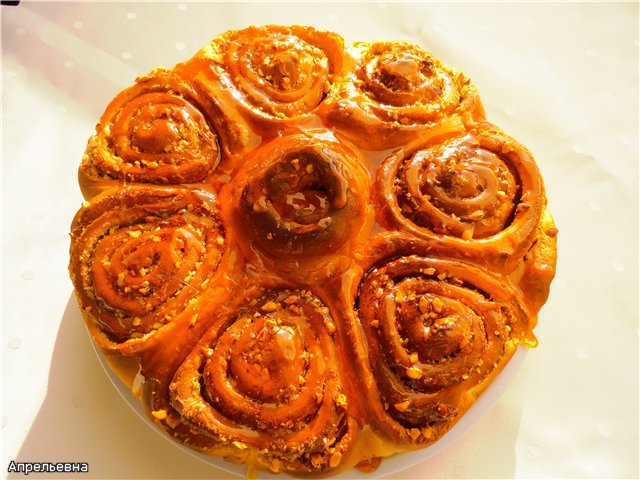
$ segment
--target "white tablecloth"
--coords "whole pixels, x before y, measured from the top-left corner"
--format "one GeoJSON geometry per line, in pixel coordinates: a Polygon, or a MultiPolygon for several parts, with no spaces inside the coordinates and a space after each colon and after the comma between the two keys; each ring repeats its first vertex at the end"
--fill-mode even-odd
{"type": "Polygon", "coordinates": [[[143,423],[114,389],[92,349],[72,295],[67,272],[69,223],[82,201],[75,174],[87,140],[108,101],[137,76],[159,65],[170,66],[191,56],[200,46],[227,29],[266,23],[307,24],[336,31],[348,40],[405,39],[422,45],[469,75],[480,91],[490,119],[528,146],[535,154],[546,183],[550,206],[560,228],[558,273],[536,331],[541,346],[528,354],[499,401],[451,446],[387,478],[534,478],[638,477],[638,4],[543,3],[513,4],[440,3],[428,5],[383,3],[337,4],[141,3],[21,3],[18,7],[2,6],[2,392],[2,469],[6,474],[9,461],[89,462],[89,472],[71,478],[232,478],[231,474],[189,456],[143,423]]]}

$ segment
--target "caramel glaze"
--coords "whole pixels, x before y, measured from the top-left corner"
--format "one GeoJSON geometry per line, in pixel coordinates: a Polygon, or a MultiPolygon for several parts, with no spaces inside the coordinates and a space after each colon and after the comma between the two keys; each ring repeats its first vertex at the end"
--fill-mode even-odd
{"type": "Polygon", "coordinates": [[[465,75],[447,67],[423,48],[400,42],[346,45],[338,35],[305,27],[265,26],[227,32],[199,51],[193,58],[170,69],[156,69],[116,96],[99,121],[78,172],[85,200],[71,227],[70,273],[87,327],[113,369],[140,399],[151,417],[168,435],[197,450],[247,464],[249,477],[255,469],[309,476],[328,475],[357,466],[372,472],[384,456],[433,444],[449,430],[511,358],[518,345],[536,346],[533,330],[555,271],[557,230],[548,212],[542,179],[530,152],[486,119],[478,93],[465,75]]]}

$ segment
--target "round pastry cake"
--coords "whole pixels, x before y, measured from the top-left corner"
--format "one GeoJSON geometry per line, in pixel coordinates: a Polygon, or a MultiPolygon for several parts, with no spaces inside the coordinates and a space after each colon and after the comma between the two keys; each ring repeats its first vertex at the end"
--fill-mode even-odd
{"type": "Polygon", "coordinates": [[[530,151],[486,119],[477,91],[466,76],[417,45],[388,41],[348,44],[337,34],[301,26],[266,26],[226,32],[174,68],[153,70],[116,96],[101,117],[78,170],[84,201],[71,226],[70,273],[82,315],[96,345],[154,422],[170,437],[193,449],[256,469],[300,475],[328,475],[354,467],[372,472],[384,456],[430,446],[451,429],[521,346],[536,346],[533,330],[555,271],[557,230],[547,210],[543,182],[530,151]]]}

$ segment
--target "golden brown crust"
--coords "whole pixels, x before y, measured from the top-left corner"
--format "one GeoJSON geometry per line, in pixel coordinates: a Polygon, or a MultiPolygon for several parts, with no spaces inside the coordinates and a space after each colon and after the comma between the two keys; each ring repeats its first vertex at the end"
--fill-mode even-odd
{"type": "Polygon", "coordinates": [[[192,64],[201,73],[203,78],[229,92],[234,98],[234,107],[261,136],[273,136],[278,131],[309,119],[326,97],[334,88],[334,82],[342,76],[344,42],[338,35],[309,27],[293,26],[289,27],[273,25],[226,32],[197,53],[192,64]]]}
{"type": "Polygon", "coordinates": [[[347,397],[342,391],[333,336],[335,327],[328,308],[310,292],[286,289],[266,292],[239,308],[230,319],[224,319],[208,332],[178,370],[170,387],[172,403],[183,419],[199,431],[212,436],[218,443],[212,449],[235,448],[238,456],[258,455],[258,463],[288,472],[307,473],[332,470],[341,463],[355,439],[355,422],[347,413],[347,397]]]}
{"type": "Polygon", "coordinates": [[[147,183],[165,185],[194,183],[203,181],[214,171],[220,160],[220,152],[213,119],[209,118],[199,103],[195,90],[172,71],[158,69],[137,80],[136,84],[124,90],[110,103],[97,126],[95,135],[90,138],[79,172],[80,185],[86,199],[110,187],[116,187],[124,183],[147,183]]]}
{"type": "Polygon", "coordinates": [[[400,42],[345,45],[340,35],[307,27],[274,25],[224,32],[185,63],[151,72],[123,91],[108,106],[88,144],[79,172],[80,185],[86,200],[72,223],[69,269],[83,316],[94,340],[115,371],[140,399],[150,418],[170,436],[191,448],[261,469],[298,475],[332,474],[356,466],[363,471],[374,471],[382,457],[434,443],[449,430],[507,363],[519,345],[536,346],[533,329],[555,272],[557,230],[547,209],[542,179],[530,151],[487,120],[478,95],[470,80],[418,46],[400,42]]]}
{"type": "Polygon", "coordinates": [[[93,337],[101,348],[128,354],[135,351],[174,323],[187,321],[185,313],[215,276],[224,250],[225,233],[216,216],[215,197],[207,191],[172,188],[134,187],[120,191],[108,191],[85,203],[74,219],[71,230],[70,273],[75,286],[79,303],[93,337]]]}
{"type": "Polygon", "coordinates": [[[505,273],[511,272],[534,242],[542,210],[546,204],[542,181],[533,157],[524,147],[491,124],[473,124],[466,135],[397,152],[386,159],[377,171],[374,196],[378,221],[388,228],[406,231],[429,242],[433,246],[456,258],[469,258],[505,273]]]}
{"type": "Polygon", "coordinates": [[[336,131],[364,149],[380,150],[443,134],[448,131],[460,133],[465,123],[484,119],[484,111],[477,92],[466,76],[446,66],[429,52],[415,45],[403,42],[375,42],[371,44],[357,43],[352,50],[356,65],[343,79],[337,91],[329,97],[323,108],[326,112],[327,121],[336,131]]]}
{"type": "Polygon", "coordinates": [[[512,356],[518,343],[527,339],[530,329],[528,313],[522,299],[507,281],[475,265],[449,258],[440,257],[423,243],[402,233],[382,234],[371,241],[364,256],[366,273],[361,281],[355,301],[359,319],[364,330],[369,362],[365,372],[371,376],[372,389],[369,399],[370,424],[393,442],[406,446],[421,446],[433,443],[452,426],[468,408],[479,392],[487,386],[487,378],[498,371],[512,356]]]}
{"type": "Polygon", "coordinates": [[[231,195],[238,201],[235,207],[241,214],[239,226],[246,226],[247,235],[240,238],[249,240],[268,255],[283,256],[295,256],[305,259],[334,253],[357,235],[364,224],[368,202],[369,180],[367,173],[349,150],[337,142],[324,139],[319,135],[292,135],[279,137],[255,152],[246,162],[246,168],[239,172],[234,182],[231,195]]]}

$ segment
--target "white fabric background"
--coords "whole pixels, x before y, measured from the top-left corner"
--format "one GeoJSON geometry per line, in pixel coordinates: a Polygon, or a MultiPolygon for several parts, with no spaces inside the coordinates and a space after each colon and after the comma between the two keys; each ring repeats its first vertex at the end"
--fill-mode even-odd
{"type": "Polygon", "coordinates": [[[90,473],[72,478],[236,478],[232,475],[191,457],[146,426],[115,390],[94,354],[73,298],[67,273],[68,225],[82,201],[75,174],[89,135],[109,100],[136,77],[159,65],[169,66],[187,58],[216,35],[228,29],[266,23],[307,24],[336,31],[348,40],[403,39],[418,43],[467,73],[478,87],[490,119],[528,146],[535,154],[546,183],[550,206],[560,230],[558,273],[536,331],[541,346],[529,352],[499,401],[449,447],[391,475],[387,478],[638,478],[638,3],[448,3],[426,4],[365,3],[354,4],[130,3],[23,3],[18,7],[1,6],[2,54],[2,455],[0,468],[5,474],[9,460],[89,462],[90,473]]]}

